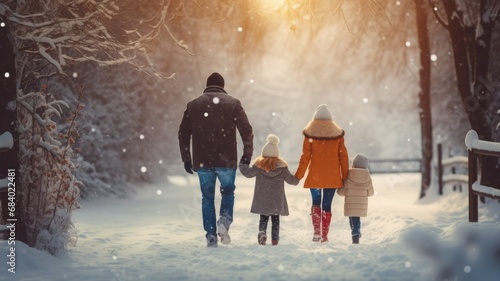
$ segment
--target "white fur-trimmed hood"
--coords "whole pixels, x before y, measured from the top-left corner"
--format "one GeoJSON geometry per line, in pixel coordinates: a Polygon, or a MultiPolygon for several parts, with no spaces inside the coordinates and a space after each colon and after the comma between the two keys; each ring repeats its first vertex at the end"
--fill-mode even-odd
{"type": "Polygon", "coordinates": [[[306,126],[303,131],[304,136],[309,138],[316,139],[335,139],[343,137],[345,132],[338,124],[331,120],[312,120],[306,126]]]}

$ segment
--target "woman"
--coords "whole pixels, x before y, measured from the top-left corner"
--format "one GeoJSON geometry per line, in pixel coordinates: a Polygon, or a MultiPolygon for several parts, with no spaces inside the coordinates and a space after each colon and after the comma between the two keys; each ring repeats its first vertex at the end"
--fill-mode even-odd
{"type": "Polygon", "coordinates": [[[347,178],[348,174],[349,162],[347,150],[344,144],[344,130],[334,122],[326,104],[322,104],[315,111],[313,118],[303,130],[304,139],[303,144],[303,150],[295,176],[299,179],[303,178],[307,170],[309,171],[304,184],[304,188],[309,188],[311,193],[312,201],[311,213],[313,226],[314,230],[313,241],[328,242],[328,237],[329,227],[331,219],[331,206],[335,191],[343,186],[343,180],[347,178]]]}

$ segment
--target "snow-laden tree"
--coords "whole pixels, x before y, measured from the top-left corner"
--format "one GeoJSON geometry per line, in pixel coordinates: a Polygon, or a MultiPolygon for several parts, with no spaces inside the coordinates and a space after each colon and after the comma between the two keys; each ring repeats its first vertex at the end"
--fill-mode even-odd
{"type": "Polygon", "coordinates": [[[16,238],[28,244],[55,254],[64,251],[66,243],[71,240],[71,211],[77,207],[77,200],[79,193],[79,183],[75,176],[75,165],[71,162],[75,152],[72,148],[79,136],[76,127],[82,107],[78,104],[64,126],[55,122],[64,110],[68,110],[66,102],[60,100],[61,94],[53,91],[47,86],[54,77],[64,78],[73,75],[65,70],[68,66],[82,62],[93,62],[100,66],[105,66],[129,63],[142,72],[156,77],[173,78],[159,73],[148,58],[147,53],[158,44],[162,34],[166,34],[178,46],[187,50],[187,46],[173,37],[167,24],[168,19],[178,14],[182,7],[182,1],[124,1],[102,0],[69,1],[63,0],[19,1],[9,0],[0,2],[0,17],[7,22],[16,58],[16,87],[17,93],[14,105],[17,119],[16,127],[19,134],[19,176],[17,184],[17,217],[16,238]]]}
{"type": "MultiPolygon", "coordinates": [[[[500,2],[484,0],[477,1],[467,0],[429,0],[436,18],[446,29],[451,39],[458,90],[466,111],[471,126],[479,135],[480,139],[488,141],[500,141],[500,139],[494,139],[498,117],[496,113],[500,100],[498,92],[495,88],[492,72],[498,64],[489,58],[495,53],[492,48],[492,40],[495,30],[495,22],[499,19],[500,9],[500,2]]],[[[482,185],[500,188],[500,168],[499,159],[494,157],[482,156],[481,179],[482,185]]]]}

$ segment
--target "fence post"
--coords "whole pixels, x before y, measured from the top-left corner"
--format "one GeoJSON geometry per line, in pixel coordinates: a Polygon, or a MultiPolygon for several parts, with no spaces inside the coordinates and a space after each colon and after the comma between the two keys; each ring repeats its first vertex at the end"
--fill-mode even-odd
{"type": "Polygon", "coordinates": [[[477,180],[477,156],[472,150],[468,150],[468,161],[469,177],[468,186],[469,208],[469,222],[478,222],[478,195],[473,192],[472,186],[477,180]]]}
{"type": "Polygon", "coordinates": [[[442,143],[440,143],[437,145],[438,159],[438,181],[439,191],[439,195],[443,195],[443,175],[442,156],[442,143]]]}

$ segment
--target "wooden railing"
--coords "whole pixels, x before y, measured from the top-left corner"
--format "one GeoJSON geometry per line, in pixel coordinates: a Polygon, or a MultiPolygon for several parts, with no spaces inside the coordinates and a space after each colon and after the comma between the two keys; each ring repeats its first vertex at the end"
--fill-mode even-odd
{"type": "Polygon", "coordinates": [[[469,222],[478,222],[478,196],[488,197],[494,199],[500,199],[500,189],[487,186],[480,185],[478,179],[478,162],[481,158],[481,155],[497,157],[500,157],[500,143],[491,142],[479,140],[477,133],[473,129],[466,134],[465,142],[468,150],[469,174],[468,181],[469,215],[469,222]]]}

